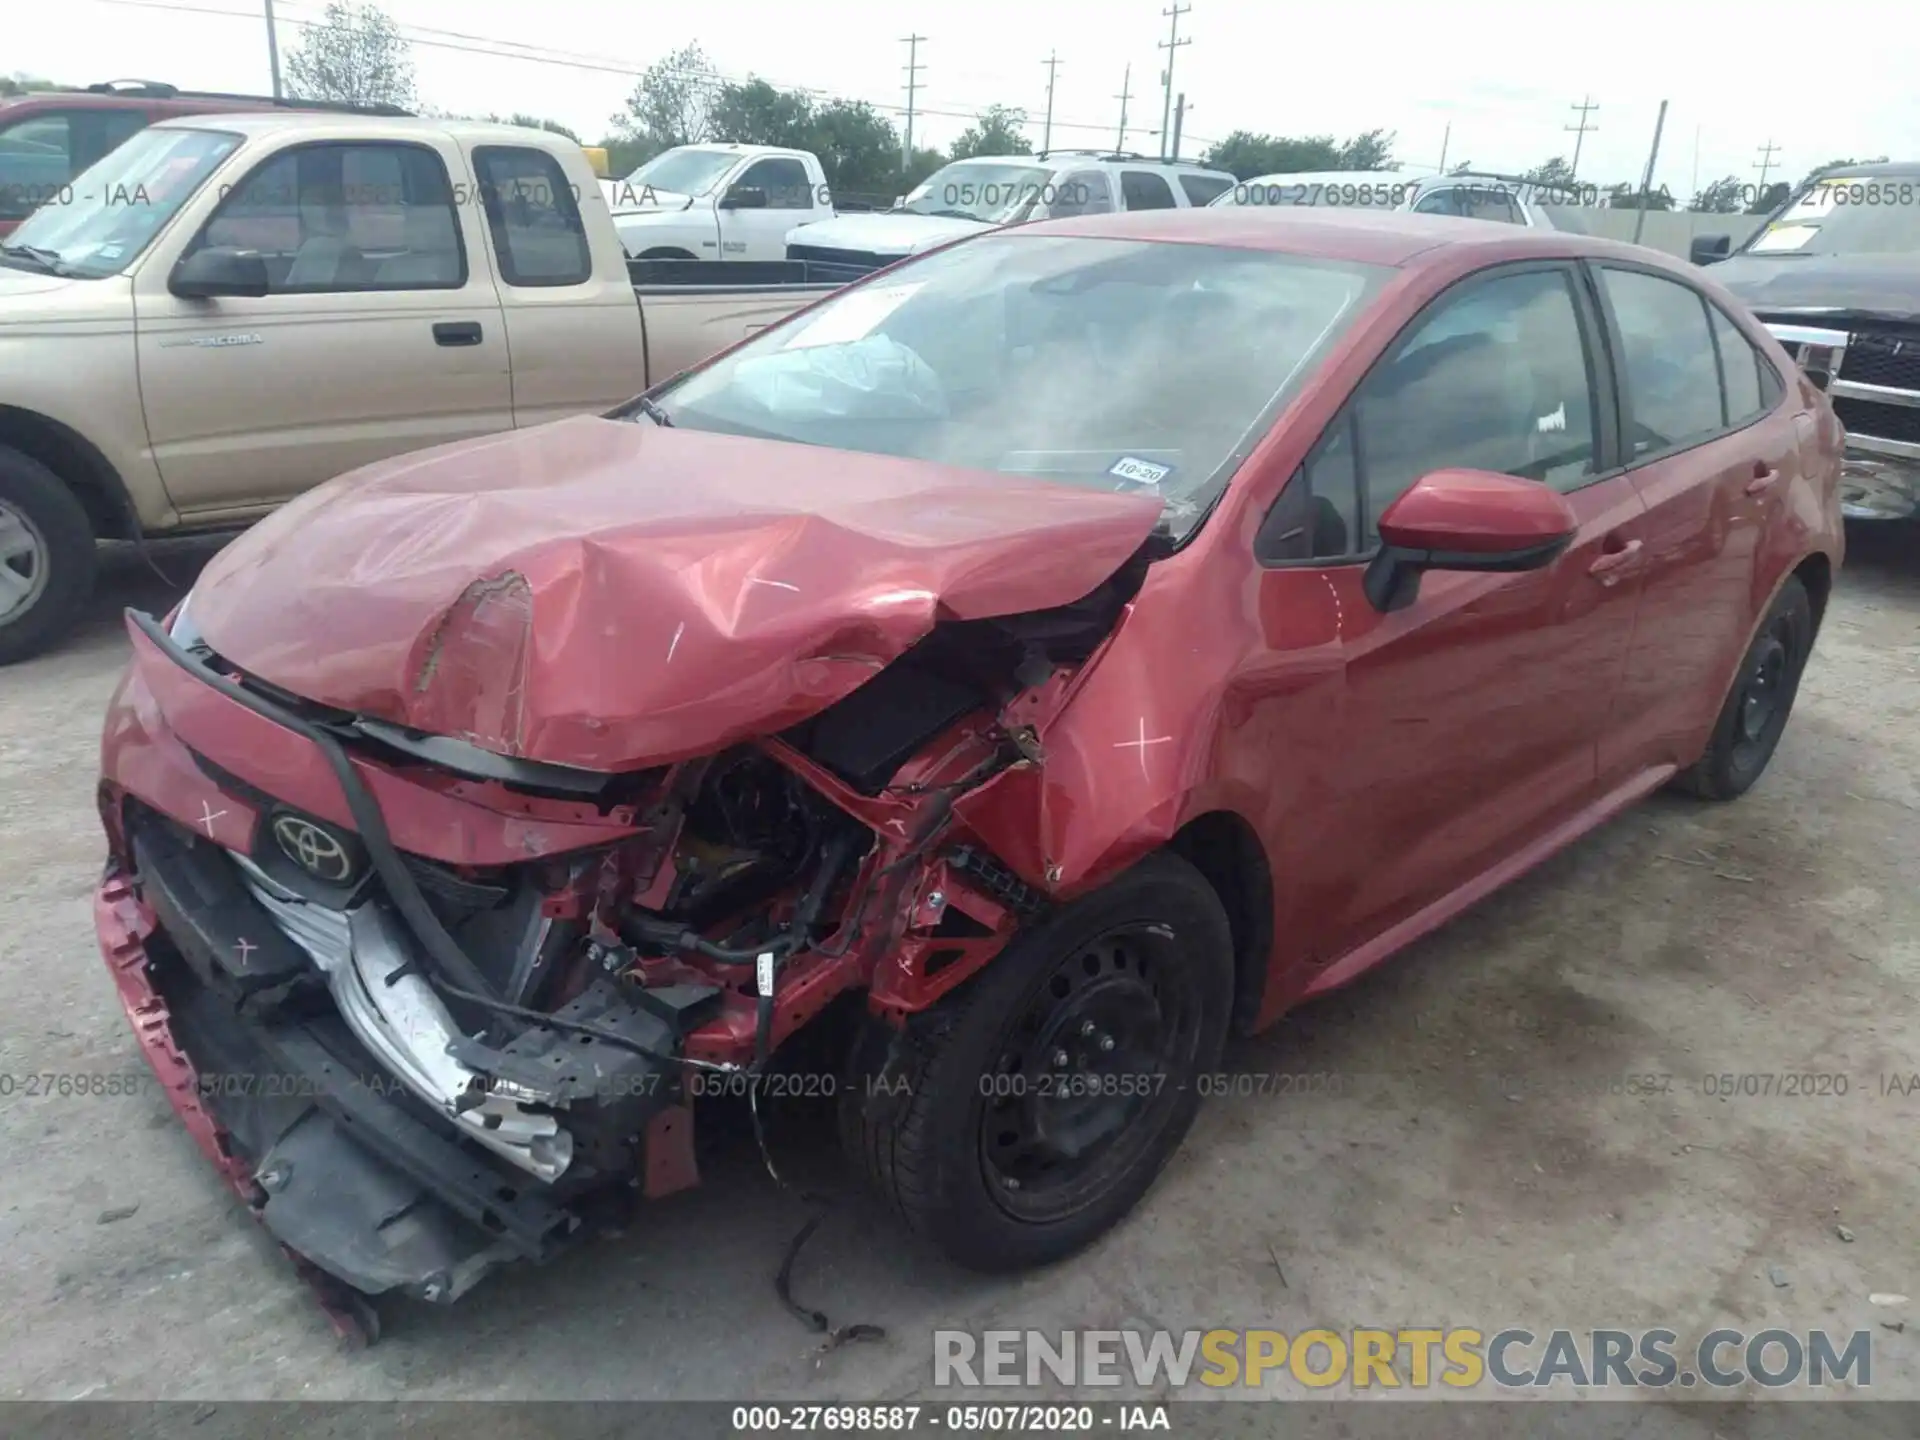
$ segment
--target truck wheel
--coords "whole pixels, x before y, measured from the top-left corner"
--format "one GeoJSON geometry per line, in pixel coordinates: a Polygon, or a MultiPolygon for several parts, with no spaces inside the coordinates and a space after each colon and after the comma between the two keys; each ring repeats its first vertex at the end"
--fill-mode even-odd
{"type": "Polygon", "coordinates": [[[0,666],[22,660],[41,651],[67,631],[90,594],[96,566],[96,546],[89,518],[73,492],[50,470],[25,454],[0,446],[0,666]]]}
{"type": "Polygon", "coordinates": [[[1764,772],[1787,724],[1813,640],[1813,620],[1809,596],[1799,578],[1790,576],[1776,597],[1741,663],[1703,757],[1674,778],[1673,787],[1704,800],[1725,801],[1742,795],[1764,772]]]}
{"type": "Polygon", "coordinates": [[[1116,1223],[1143,1195],[1192,1124],[1203,1076],[1217,1066],[1224,1045],[1233,988],[1233,951],[1228,919],[1214,890],[1187,861],[1165,852],[1148,858],[1100,890],[1067,905],[1015,940],[973,982],[929,1012],[922,1027],[897,1040],[884,1066],[868,1073],[843,1110],[843,1132],[856,1162],[909,1225],[965,1267],[986,1271],[1014,1270],[1053,1262],[1085,1246],[1116,1223]]]}

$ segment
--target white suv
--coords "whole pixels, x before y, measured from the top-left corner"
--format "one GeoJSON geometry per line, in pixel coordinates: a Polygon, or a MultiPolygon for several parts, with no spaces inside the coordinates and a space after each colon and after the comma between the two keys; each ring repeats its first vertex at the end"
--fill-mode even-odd
{"type": "Polygon", "coordinates": [[[1047,218],[1150,209],[1201,207],[1233,189],[1232,174],[1184,162],[1170,162],[1111,152],[1053,150],[1042,154],[968,158],[943,166],[886,213],[846,215],[788,233],[786,258],[845,268],[850,273],[877,268],[967,234],[1047,218]]]}

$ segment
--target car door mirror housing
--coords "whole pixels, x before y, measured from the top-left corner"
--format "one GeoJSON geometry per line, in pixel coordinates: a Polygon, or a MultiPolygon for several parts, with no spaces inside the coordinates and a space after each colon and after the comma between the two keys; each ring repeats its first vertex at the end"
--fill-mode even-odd
{"type": "Polygon", "coordinates": [[[730,187],[720,202],[720,209],[760,209],[768,207],[768,196],[763,188],[737,184],[730,187]]]}
{"type": "Polygon", "coordinates": [[[1707,265],[1727,257],[1731,250],[1731,236],[1726,234],[1697,235],[1691,241],[1689,255],[1691,262],[1697,265],[1707,265]]]}
{"type": "Polygon", "coordinates": [[[1562,552],[1577,529],[1578,519],[1563,496],[1539,482],[1472,469],[1447,469],[1426,474],[1389,506],[1377,522],[1381,545],[1365,576],[1364,588],[1370,602],[1383,612],[1402,608],[1415,600],[1421,574],[1428,570],[1514,572],[1543,568],[1562,552]]]}
{"type": "Polygon", "coordinates": [[[177,264],[168,282],[171,293],[184,298],[245,297],[263,297],[270,293],[270,280],[264,258],[258,251],[227,247],[207,247],[190,254],[177,264]]]}

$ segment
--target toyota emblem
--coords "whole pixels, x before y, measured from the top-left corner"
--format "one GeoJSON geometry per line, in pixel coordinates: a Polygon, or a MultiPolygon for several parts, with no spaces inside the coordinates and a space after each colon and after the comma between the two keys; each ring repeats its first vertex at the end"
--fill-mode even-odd
{"type": "Polygon", "coordinates": [[[352,877],[354,869],[353,857],[341,839],[327,829],[297,816],[284,814],[274,820],[272,826],[273,835],[283,853],[298,866],[316,879],[330,883],[344,883],[352,877]]]}

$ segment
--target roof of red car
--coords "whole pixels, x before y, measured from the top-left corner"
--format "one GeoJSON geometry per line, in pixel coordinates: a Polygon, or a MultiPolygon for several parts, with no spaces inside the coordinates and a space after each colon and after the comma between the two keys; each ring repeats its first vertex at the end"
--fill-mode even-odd
{"type": "Polygon", "coordinates": [[[1197,243],[1333,258],[1397,267],[1421,257],[1468,249],[1485,252],[1488,262],[1509,255],[1604,255],[1630,249],[1616,242],[1562,231],[1534,229],[1488,221],[1359,208],[1235,206],[1148,210],[1037,222],[1020,228],[1025,233],[1055,233],[1107,238],[1197,243]]]}

